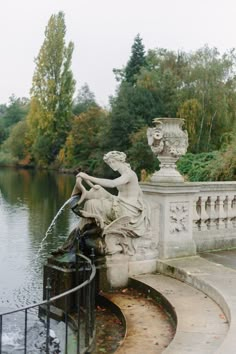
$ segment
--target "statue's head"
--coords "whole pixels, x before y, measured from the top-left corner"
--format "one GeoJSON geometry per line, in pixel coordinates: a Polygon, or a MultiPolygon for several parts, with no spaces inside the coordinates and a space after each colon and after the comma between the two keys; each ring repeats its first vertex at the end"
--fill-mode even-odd
{"type": "Polygon", "coordinates": [[[113,166],[114,163],[124,164],[129,167],[131,166],[127,163],[126,162],[126,154],[122,152],[118,151],[111,151],[104,155],[103,160],[110,166],[114,169],[113,166]]]}

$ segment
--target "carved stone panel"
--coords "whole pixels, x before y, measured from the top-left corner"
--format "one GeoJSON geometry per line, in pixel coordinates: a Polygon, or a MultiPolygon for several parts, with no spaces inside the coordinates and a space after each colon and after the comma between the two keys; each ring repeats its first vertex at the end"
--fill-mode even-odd
{"type": "Polygon", "coordinates": [[[172,234],[176,234],[189,231],[188,230],[189,208],[189,203],[187,202],[172,202],[174,203],[170,203],[170,233],[172,234]]]}

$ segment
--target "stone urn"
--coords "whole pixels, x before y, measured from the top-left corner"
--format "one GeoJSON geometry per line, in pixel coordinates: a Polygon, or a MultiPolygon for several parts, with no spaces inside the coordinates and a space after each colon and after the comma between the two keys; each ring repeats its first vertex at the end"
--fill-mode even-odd
{"type": "Polygon", "coordinates": [[[160,162],[160,170],[155,172],[152,176],[151,179],[152,182],[183,182],[184,180],[183,176],[177,171],[176,167],[176,163],[179,158],[186,153],[188,145],[188,136],[187,132],[182,129],[184,123],[184,119],[178,118],[156,118],[152,121],[156,126],[152,128],[148,128],[147,133],[148,142],[153,152],[160,162]]]}

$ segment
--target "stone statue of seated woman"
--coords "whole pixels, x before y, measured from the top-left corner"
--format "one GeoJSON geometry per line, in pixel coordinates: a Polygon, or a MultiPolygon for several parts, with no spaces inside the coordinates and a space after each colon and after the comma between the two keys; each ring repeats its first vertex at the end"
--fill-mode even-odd
{"type": "Polygon", "coordinates": [[[150,247],[150,222],[148,209],[144,202],[142,192],[138,182],[137,175],[126,161],[126,154],[118,151],[111,151],[104,155],[104,160],[113,170],[118,172],[120,176],[112,180],[108,179],[94,177],[82,172],[78,173],[76,177],[76,182],[72,193],[72,197],[80,196],[79,200],[73,208],[77,214],[81,216],[78,227],[78,231],[82,237],[86,235],[86,243],[91,245],[91,247],[95,247],[95,251],[100,254],[107,255],[118,253],[122,253],[130,255],[134,255],[139,247],[150,247]],[[105,188],[116,188],[118,191],[118,195],[114,195],[108,192],[105,188]],[[89,190],[85,189],[85,184],[89,186],[89,190]],[[96,235],[92,235],[94,230],[96,235]]]}

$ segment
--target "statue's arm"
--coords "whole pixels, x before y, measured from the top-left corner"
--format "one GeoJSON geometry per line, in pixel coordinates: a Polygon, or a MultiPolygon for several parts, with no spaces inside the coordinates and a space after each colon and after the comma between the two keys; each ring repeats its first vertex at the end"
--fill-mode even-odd
{"type": "Polygon", "coordinates": [[[100,178],[94,177],[82,172],[81,172],[76,176],[79,177],[80,177],[86,181],[89,181],[93,183],[98,184],[103,187],[108,188],[114,188],[127,183],[130,181],[130,177],[128,174],[124,174],[121,176],[113,180],[109,179],[100,178]]]}

